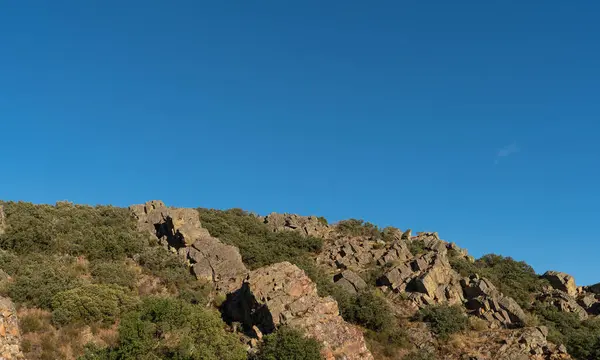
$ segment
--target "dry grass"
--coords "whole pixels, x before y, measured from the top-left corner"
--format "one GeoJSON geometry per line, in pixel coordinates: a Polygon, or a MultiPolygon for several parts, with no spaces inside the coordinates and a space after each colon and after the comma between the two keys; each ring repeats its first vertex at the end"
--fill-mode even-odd
{"type": "Polygon", "coordinates": [[[107,328],[97,324],[92,326],[82,325],[71,325],[56,329],[51,322],[52,314],[45,310],[34,308],[20,308],[18,314],[23,334],[22,339],[22,346],[25,357],[30,360],[55,360],[59,359],[74,360],[83,354],[85,345],[92,342],[100,346],[114,345],[118,337],[117,328],[117,324],[107,328]]]}

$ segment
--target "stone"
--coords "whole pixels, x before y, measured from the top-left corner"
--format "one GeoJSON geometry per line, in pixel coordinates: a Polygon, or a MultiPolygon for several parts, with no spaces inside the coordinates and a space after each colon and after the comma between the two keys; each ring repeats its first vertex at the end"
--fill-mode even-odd
{"type": "Polygon", "coordinates": [[[359,328],[344,321],[339,314],[337,302],[330,297],[323,298],[318,296],[316,286],[300,268],[288,262],[282,262],[252,271],[239,289],[229,294],[222,307],[224,319],[229,322],[241,322],[247,330],[256,326],[262,334],[269,334],[282,325],[287,325],[304,331],[306,335],[315,339],[323,344],[322,354],[327,359],[370,360],[374,359],[367,347],[362,332],[359,328]]]}
{"type": "Polygon", "coordinates": [[[326,222],[315,216],[302,216],[294,214],[284,214],[272,213],[264,217],[260,218],[273,232],[288,231],[295,231],[301,233],[302,235],[326,238],[330,235],[333,230],[326,222]]]}
{"type": "Polygon", "coordinates": [[[359,292],[367,287],[367,283],[357,274],[350,270],[346,270],[341,273],[334,276],[334,282],[346,290],[347,292],[355,294],[359,292]]]}
{"type": "Polygon", "coordinates": [[[4,359],[25,359],[21,350],[21,336],[15,307],[13,302],[8,298],[0,297],[0,353],[4,359]]]}
{"type": "Polygon", "coordinates": [[[586,290],[595,294],[596,294],[600,295],[600,283],[594,285],[588,286],[586,290]]]}
{"type": "Polygon", "coordinates": [[[551,290],[549,291],[544,291],[537,296],[537,300],[552,305],[562,312],[566,312],[575,313],[582,321],[588,318],[588,313],[573,297],[569,295],[565,292],[560,290],[551,290]]]}
{"type": "Polygon", "coordinates": [[[577,287],[574,278],[570,275],[565,273],[554,271],[548,271],[541,276],[548,280],[553,288],[560,290],[565,292],[571,296],[575,296],[577,293],[577,287]]]}
{"type": "Polygon", "coordinates": [[[184,260],[188,262],[194,275],[200,280],[213,283],[214,290],[221,293],[227,293],[238,288],[248,273],[238,249],[234,246],[223,244],[216,238],[212,237],[208,231],[202,227],[198,212],[194,209],[166,207],[162,201],[154,200],[141,205],[132,205],[130,209],[138,221],[138,229],[153,235],[157,237],[163,246],[177,253],[184,260]]]}
{"type": "Polygon", "coordinates": [[[473,311],[477,315],[489,321],[492,318],[499,321],[503,326],[509,327],[515,325],[521,326],[526,323],[527,318],[525,313],[515,300],[500,293],[490,281],[484,278],[480,278],[475,275],[468,279],[462,279],[460,283],[463,289],[464,295],[467,300],[466,305],[467,309],[473,311]],[[494,316],[497,312],[500,315],[494,316]],[[492,316],[485,315],[489,313],[492,316]]]}

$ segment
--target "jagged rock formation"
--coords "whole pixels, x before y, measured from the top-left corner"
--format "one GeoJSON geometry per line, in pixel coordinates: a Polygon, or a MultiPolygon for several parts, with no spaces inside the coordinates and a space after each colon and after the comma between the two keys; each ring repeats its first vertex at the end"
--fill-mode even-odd
{"type": "MultiPolygon", "coordinates": [[[[546,303],[550,304],[554,306],[559,310],[563,312],[571,312],[576,314],[580,319],[580,320],[584,320],[588,318],[588,313],[585,308],[580,305],[574,297],[563,291],[555,289],[544,291],[537,296],[537,300],[546,303]]],[[[593,307],[596,302],[588,304],[587,308],[593,307]]],[[[585,299],[584,302],[585,305],[585,299]]]]}
{"type": "Polygon", "coordinates": [[[487,320],[492,324],[497,323],[508,327],[517,325],[521,326],[525,324],[527,319],[525,313],[515,300],[500,293],[490,281],[484,278],[480,278],[475,275],[468,279],[461,280],[461,285],[464,291],[465,298],[467,298],[466,307],[476,315],[487,320]]]}
{"type": "Polygon", "coordinates": [[[368,286],[366,282],[357,274],[350,270],[346,270],[341,273],[336,275],[333,280],[337,285],[341,287],[348,292],[355,294],[363,290],[368,286]]]}
{"type": "Polygon", "coordinates": [[[227,292],[237,289],[248,272],[236,247],[224,244],[210,235],[208,231],[201,226],[198,213],[195,209],[186,209],[166,207],[163,202],[154,200],[141,205],[132,205],[130,209],[138,221],[138,228],[142,231],[155,235],[164,246],[172,249],[189,262],[193,272],[198,279],[212,282],[218,292],[227,292]]]}
{"type": "Polygon", "coordinates": [[[0,297],[0,359],[6,360],[19,359],[25,359],[21,351],[21,336],[18,322],[15,307],[12,301],[8,298],[0,297]]]}
{"type": "Polygon", "coordinates": [[[560,290],[566,293],[571,296],[575,296],[577,293],[577,289],[576,285],[575,280],[572,276],[565,273],[554,271],[548,271],[541,276],[546,279],[550,282],[550,283],[555,289],[560,290]]]}
{"type": "Polygon", "coordinates": [[[252,271],[240,289],[229,294],[226,301],[222,307],[226,318],[231,322],[241,322],[248,331],[257,334],[264,334],[272,332],[277,326],[287,325],[304,330],[307,335],[316,339],[324,344],[323,354],[326,359],[368,360],[373,358],[366,346],[362,333],[358,328],[347,323],[340,317],[337,303],[330,297],[322,298],[318,296],[316,286],[301,269],[287,261],[252,271]]]}
{"type": "Polygon", "coordinates": [[[258,218],[261,220],[270,228],[275,232],[284,231],[295,231],[304,235],[325,238],[327,238],[332,231],[332,228],[325,222],[314,216],[301,216],[294,214],[284,214],[272,213],[264,217],[258,218]]]}

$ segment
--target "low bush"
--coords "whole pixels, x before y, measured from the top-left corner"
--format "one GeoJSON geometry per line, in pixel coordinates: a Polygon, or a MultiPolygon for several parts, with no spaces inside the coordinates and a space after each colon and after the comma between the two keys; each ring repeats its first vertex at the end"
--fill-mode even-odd
{"type": "Polygon", "coordinates": [[[377,226],[371,223],[356,219],[341,220],[336,226],[339,233],[343,235],[352,236],[364,236],[369,238],[372,240],[378,240],[383,238],[382,233],[377,226]]]}
{"type": "Polygon", "coordinates": [[[91,324],[96,322],[111,323],[115,321],[123,312],[131,308],[135,303],[135,298],[131,295],[127,293],[125,288],[114,285],[93,284],[83,286],[57,293],[54,297],[52,302],[53,312],[53,320],[56,324],[65,325],[70,323],[81,322],[87,324],[91,324]]]}
{"type": "Polygon", "coordinates": [[[66,257],[50,257],[39,255],[32,255],[30,256],[21,258],[21,266],[11,274],[15,280],[9,284],[7,290],[9,297],[18,303],[32,307],[36,307],[52,310],[52,299],[57,293],[69,290],[78,286],[83,283],[74,258],[66,257]]]}
{"type": "Polygon", "coordinates": [[[120,208],[109,206],[92,206],[73,205],[69,203],[59,203],[55,206],[47,205],[36,205],[24,202],[3,202],[7,225],[6,233],[0,236],[0,248],[13,251],[19,254],[41,253],[46,254],[68,254],[74,256],[84,255],[89,259],[121,259],[139,252],[145,246],[147,239],[144,235],[137,231],[135,222],[128,208],[120,208]]]}
{"type": "Polygon", "coordinates": [[[286,327],[282,327],[273,333],[266,336],[263,341],[255,358],[257,360],[319,360],[323,359],[320,353],[321,345],[316,340],[305,337],[300,331],[286,327]]]}
{"type": "Polygon", "coordinates": [[[417,315],[417,320],[427,322],[434,333],[437,334],[440,339],[446,340],[452,334],[466,329],[468,322],[468,320],[462,308],[458,306],[438,305],[431,305],[420,309],[417,315]]]}
{"type": "Polygon", "coordinates": [[[296,231],[273,232],[264,224],[259,221],[256,217],[238,209],[233,209],[225,211],[198,208],[202,225],[209,230],[211,235],[217,237],[223,242],[238,247],[244,263],[252,269],[284,261],[295,263],[297,259],[305,255],[319,252],[322,247],[322,239],[310,236],[304,236],[296,231]]]}
{"type": "Polygon", "coordinates": [[[125,262],[119,261],[96,261],[91,264],[91,274],[96,282],[103,284],[112,284],[133,289],[135,287],[137,280],[137,273],[129,266],[125,262]]]}
{"type": "Polygon", "coordinates": [[[103,349],[88,347],[86,354],[83,359],[113,360],[120,359],[175,359],[198,360],[218,360],[222,359],[241,360],[246,360],[246,351],[236,335],[225,331],[223,324],[218,312],[177,299],[151,297],[144,300],[137,310],[129,313],[123,317],[119,326],[119,337],[117,345],[111,348],[103,349]]]}

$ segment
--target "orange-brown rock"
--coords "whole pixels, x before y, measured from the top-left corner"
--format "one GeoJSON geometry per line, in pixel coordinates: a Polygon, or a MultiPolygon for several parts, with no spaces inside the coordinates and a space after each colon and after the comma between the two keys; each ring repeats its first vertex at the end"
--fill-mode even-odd
{"type": "Polygon", "coordinates": [[[281,325],[288,325],[302,330],[309,336],[323,343],[323,354],[326,359],[368,360],[373,358],[367,347],[362,333],[360,329],[345,322],[339,314],[337,302],[330,297],[318,297],[316,286],[300,268],[288,262],[282,262],[250,272],[242,287],[228,296],[223,308],[225,318],[231,322],[241,322],[247,330],[255,326],[264,334],[268,334],[281,325]]]}

